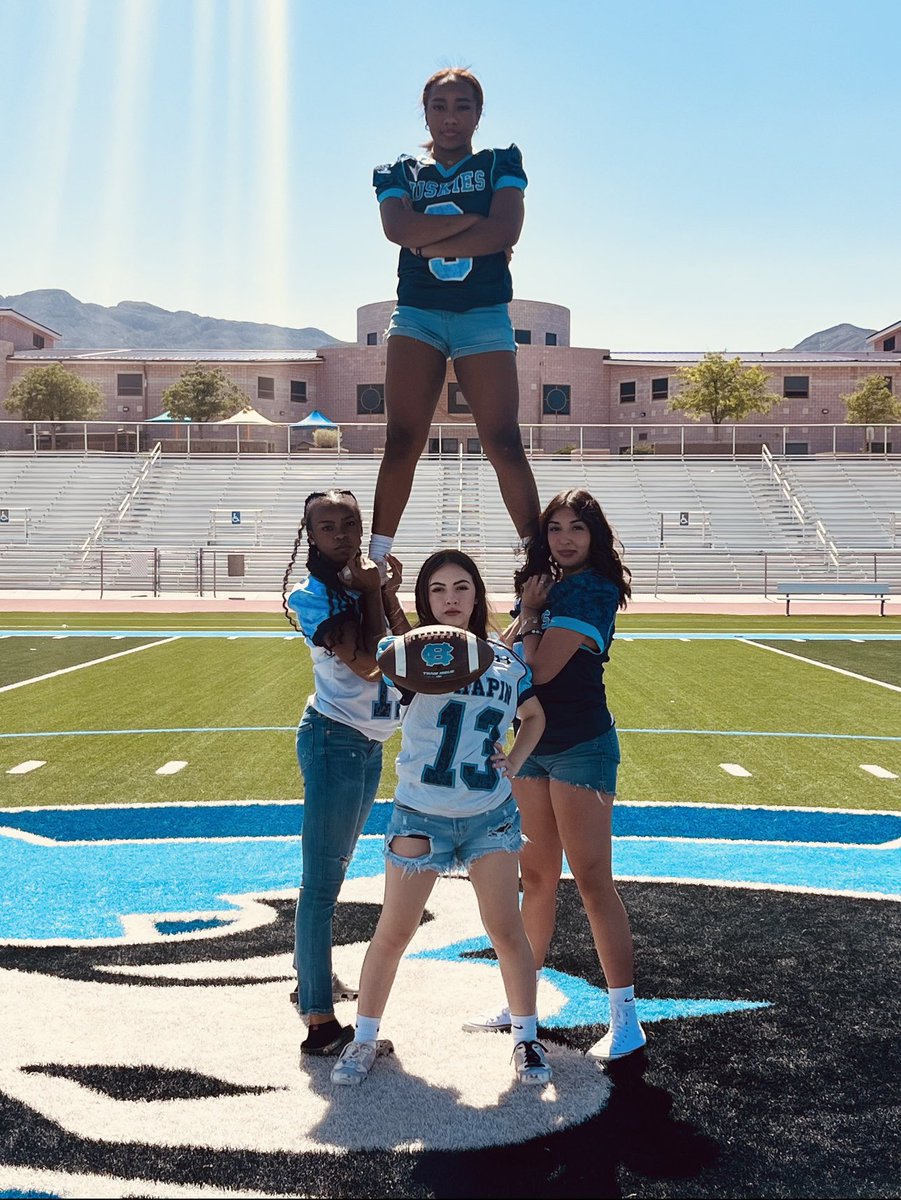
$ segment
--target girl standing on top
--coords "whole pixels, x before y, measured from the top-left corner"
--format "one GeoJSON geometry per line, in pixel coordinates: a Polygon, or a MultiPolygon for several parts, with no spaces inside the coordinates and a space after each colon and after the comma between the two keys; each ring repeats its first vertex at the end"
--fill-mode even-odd
{"type": "Polygon", "coordinates": [[[372,807],[381,774],[382,745],[399,726],[399,693],[384,682],[375,662],[375,650],[386,629],[386,612],[392,628],[407,628],[396,594],[401,580],[399,563],[393,558],[390,581],[382,589],[377,567],[361,556],[362,518],[353,493],[338,489],[309,494],[283,584],[283,606],[290,623],[302,632],[312,655],[315,690],[307,701],[297,732],[296,748],[304,783],[304,821],[302,833],[302,879],[295,919],[295,963],[298,974],[298,1007],[310,1030],[301,1048],[302,1055],[335,1055],[353,1037],[353,1030],[338,1023],[333,1012],[332,922],[339,891],[358,838],[372,807]],[[308,538],[307,577],[284,598],[304,532],[308,538]]]}
{"type": "MultiPolygon", "coordinates": [[[[398,782],[394,807],[385,838],[386,872],[383,910],[362,967],[355,1036],[331,1071],[333,1084],[355,1085],[365,1080],[378,1055],[378,1030],[401,957],[417,929],[438,875],[458,865],[466,870],[476,892],[483,923],[496,952],[512,1015],[510,1019],[516,1075],[521,1083],[542,1086],[552,1079],[544,1048],[537,1040],[536,983],[531,951],[520,916],[518,854],[522,844],[520,820],[509,780],[538,740],[545,720],[532,691],[530,672],[519,656],[498,641],[491,641],[495,660],[482,676],[452,694],[406,694],[401,750],[396,761],[398,782]],[[505,754],[501,742],[516,715],[521,723],[511,749],[505,754]]],[[[414,592],[420,625],[448,624],[488,639],[486,587],[473,561],[460,551],[448,550],[435,553],[421,567],[414,592]]]]}
{"type": "MultiPolygon", "coordinates": [[[[642,1048],[647,1040],[636,1013],[633,982],[633,944],[628,917],[613,881],[611,857],[612,815],[620,753],[614,719],[608,707],[604,679],[617,613],[631,596],[630,573],[619,557],[615,535],[597,500],[581,488],[558,493],[541,515],[538,534],[530,553],[533,569],[547,572],[515,580],[522,593],[520,613],[504,636],[520,638],[547,721],[540,741],[520,769],[513,786],[527,842],[521,854],[524,924],[533,950],[536,969],[542,967],[555,926],[556,896],[564,852],[581,895],[608,988],[611,1018],[607,1033],[586,1053],[602,1061],[621,1058],[642,1048]]],[[[469,1031],[509,1028],[510,1013],[505,1009],[464,1024],[469,1031]]]]}
{"type": "Polygon", "coordinates": [[[402,155],[394,163],[376,168],[373,179],[386,238],[400,246],[398,302],[388,327],[385,393],[387,416],[386,442],[375,494],[370,555],[376,562],[386,558],[410,493],[414,475],[444,383],[449,357],[475,422],[484,451],[496,472],[504,502],[521,539],[534,536],[540,507],[535,483],[523,448],[518,421],[519,396],[513,330],[508,311],[513,289],[508,263],[524,220],[523,194],[527,181],[518,147],[474,151],[472,141],[482,113],[483,95],[480,83],[468,69],[452,68],[436,72],[426,83],[421,98],[430,138],[423,158],[402,155]]]}

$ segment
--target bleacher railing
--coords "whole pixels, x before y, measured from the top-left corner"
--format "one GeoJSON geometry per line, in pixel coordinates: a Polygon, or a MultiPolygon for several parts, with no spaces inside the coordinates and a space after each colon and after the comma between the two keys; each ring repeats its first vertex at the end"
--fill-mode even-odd
{"type": "MultiPolygon", "coordinates": [[[[881,459],[900,456],[901,444],[893,447],[891,425],[749,423],[717,426],[704,422],[566,422],[551,414],[542,422],[521,422],[523,441],[529,455],[567,455],[589,459],[610,456],[670,456],[715,455],[736,458],[760,455],[765,443],[773,456],[852,455],[881,459]]],[[[141,454],[158,442],[164,455],[261,455],[308,456],[383,452],[385,439],[385,419],[336,424],[336,446],[315,446],[313,431],[284,422],[261,425],[146,421],[36,422],[0,420],[0,453],[141,454]]],[[[431,425],[429,432],[430,457],[482,455],[475,423],[448,420],[431,425]]],[[[896,441],[901,443],[901,432],[896,428],[896,441]]]]}
{"type": "MultiPolygon", "coordinates": [[[[260,595],[277,599],[289,555],[283,550],[261,547],[158,547],[122,548],[98,545],[90,550],[78,568],[61,577],[55,564],[42,583],[34,574],[33,549],[23,546],[6,548],[0,559],[0,589],[35,590],[77,590],[102,596],[117,593],[211,597],[260,595]]],[[[823,577],[823,555],[818,551],[732,551],[665,548],[627,551],[625,559],[632,572],[632,585],[636,596],[681,593],[769,595],[778,583],[788,580],[819,582],[823,577]]],[[[871,551],[841,551],[829,577],[835,581],[890,583],[901,596],[901,549],[871,551]]],[[[489,592],[510,597],[515,558],[496,552],[482,566],[489,592]]],[[[411,582],[428,551],[404,557],[404,577],[411,582]]]]}

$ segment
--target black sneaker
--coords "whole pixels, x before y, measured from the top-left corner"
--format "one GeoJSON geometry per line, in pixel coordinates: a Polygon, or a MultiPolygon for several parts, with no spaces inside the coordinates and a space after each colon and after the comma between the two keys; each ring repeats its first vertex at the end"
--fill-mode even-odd
{"type": "Polygon", "coordinates": [[[335,1019],[328,1022],[310,1027],[307,1038],[301,1043],[300,1051],[301,1057],[308,1056],[326,1057],[338,1055],[349,1042],[353,1041],[354,1035],[354,1029],[350,1026],[341,1026],[335,1019]]]}
{"type": "Polygon", "coordinates": [[[552,1078],[552,1069],[548,1062],[545,1048],[539,1041],[521,1041],[515,1047],[513,1053],[513,1059],[516,1072],[519,1082],[526,1085],[543,1086],[549,1083],[552,1078]]]}

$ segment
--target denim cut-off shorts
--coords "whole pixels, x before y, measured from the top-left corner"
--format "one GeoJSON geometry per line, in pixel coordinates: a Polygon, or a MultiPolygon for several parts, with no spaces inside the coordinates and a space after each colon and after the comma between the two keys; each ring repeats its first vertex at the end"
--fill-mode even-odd
{"type": "Polygon", "coordinates": [[[585,788],[615,796],[620,753],[618,738],[615,725],[596,738],[555,753],[543,754],[532,754],[523,764],[516,777],[523,779],[551,780],[585,788]]]}
{"type": "Polygon", "coordinates": [[[461,312],[423,309],[411,306],[397,306],[392,314],[385,338],[399,335],[425,342],[452,360],[472,355],[498,351],[517,351],[507,304],[497,304],[461,312]]]}
{"type": "Polygon", "coordinates": [[[524,842],[518,808],[511,796],[495,809],[468,817],[458,818],[438,816],[417,811],[395,802],[385,836],[385,859],[408,874],[428,870],[441,874],[458,869],[467,869],[473,861],[495,852],[519,853],[524,842]],[[397,836],[420,837],[428,840],[427,852],[415,858],[398,855],[391,850],[392,839],[397,836]]]}

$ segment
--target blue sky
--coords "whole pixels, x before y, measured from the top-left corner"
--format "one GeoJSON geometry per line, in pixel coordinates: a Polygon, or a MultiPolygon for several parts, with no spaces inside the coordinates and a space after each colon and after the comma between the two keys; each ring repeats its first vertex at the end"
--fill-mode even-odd
{"type": "Polygon", "coordinates": [[[462,62],[480,75],[487,97],[477,145],[520,145],[529,177],[526,226],[513,262],[516,295],[570,306],[574,344],[619,349],[778,349],[839,321],[880,328],[901,316],[896,249],[901,173],[896,147],[899,103],[896,0],[864,0],[856,6],[831,0],[556,0],[456,0],[452,3],[279,0],[0,0],[0,104],[5,182],[0,192],[0,295],[53,286],[102,305],[129,298],[220,317],[321,328],[339,338],[355,338],[355,307],[394,295],[396,251],[383,239],[371,187],[371,167],[416,149],[425,136],[418,100],[424,78],[440,67],[462,62]]]}

